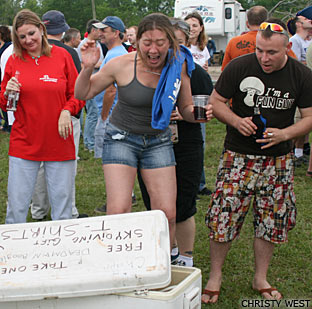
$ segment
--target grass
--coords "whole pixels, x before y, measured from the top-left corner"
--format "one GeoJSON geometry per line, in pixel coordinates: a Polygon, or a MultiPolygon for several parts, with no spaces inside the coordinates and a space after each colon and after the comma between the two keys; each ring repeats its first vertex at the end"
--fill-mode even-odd
{"type": "MultiPolygon", "coordinates": [[[[289,233],[289,243],[276,247],[269,272],[269,281],[281,291],[286,298],[295,299],[311,299],[312,304],[312,223],[311,217],[312,179],[305,176],[305,166],[295,170],[295,189],[298,211],[297,224],[294,230],[289,233]]],[[[246,299],[254,299],[259,297],[251,288],[251,284],[253,276],[254,262],[252,246],[253,246],[253,237],[252,214],[249,213],[239,239],[234,242],[224,265],[224,275],[219,302],[214,305],[203,305],[202,308],[241,308],[241,300],[246,299]]],[[[90,216],[95,216],[94,208],[102,205],[105,201],[105,190],[104,179],[100,161],[93,158],[91,154],[83,149],[80,144],[80,158],[76,180],[76,197],[78,210],[82,213],[86,213],[90,216]]],[[[215,178],[219,159],[223,146],[225,131],[225,126],[214,119],[207,126],[205,161],[205,168],[207,185],[210,189],[214,188],[215,178]]],[[[210,197],[202,197],[197,205],[198,211],[195,217],[197,229],[194,253],[195,266],[202,270],[203,286],[207,280],[210,266],[209,261],[208,230],[204,223],[204,218],[210,197]]],[[[0,132],[0,223],[4,224],[7,195],[6,191],[8,172],[8,151],[9,135],[0,132]]],[[[144,209],[138,185],[136,182],[135,191],[138,202],[132,211],[139,211],[144,209]]]]}

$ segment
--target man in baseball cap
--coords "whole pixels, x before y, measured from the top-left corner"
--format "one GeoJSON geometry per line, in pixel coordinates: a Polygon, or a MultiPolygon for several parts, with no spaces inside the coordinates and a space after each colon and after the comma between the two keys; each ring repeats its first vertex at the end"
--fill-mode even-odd
{"type": "Polygon", "coordinates": [[[70,28],[68,24],[66,23],[64,15],[62,12],[55,10],[51,10],[47,12],[42,16],[42,20],[46,27],[48,33],[52,35],[56,35],[62,33],[66,31],[70,28]]]}
{"type": "Polygon", "coordinates": [[[125,26],[123,22],[119,17],[115,16],[107,16],[105,19],[98,23],[93,24],[94,27],[99,29],[103,29],[107,27],[110,27],[116,30],[118,30],[122,33],[125,33],[125,26]]]}
{"type": "Polygon", "coordinates": [[[312,6],[308,6],[310,7],[307,7],[303,9],[296,14],[296,16],[302,16],[310,20],[312,20],[312,6]]]}

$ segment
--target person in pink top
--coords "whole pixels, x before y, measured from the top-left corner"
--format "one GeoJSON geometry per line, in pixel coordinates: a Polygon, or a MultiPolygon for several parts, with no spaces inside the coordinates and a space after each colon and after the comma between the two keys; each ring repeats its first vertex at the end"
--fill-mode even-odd
{"type": "Polygon", "coordinates": [[[39,168],[41,162],[44,162],[49,199],[52,209],[51,216],[53,220],[67,219],[72,218],[72,197],[71,190],[74,180],[75,149],[72,131],[71,115],[76,115],[81,108],[81,102],[74,97],[74,84],[78,74],[70,54],[64,49],[48,43],[46,28],[37,15],[29,10],[21,10],[14,18],[12,32],[13,36],[14,52],[7,62],[0,96],[0,107],[6,110],[8,95],[12,92],[20,92],[10,137],[9,154],[8,201],[6,223],[19,223],[26,222],[27,215],[39,168]],[[18,71],[18,80],[15,76],[18,71]]]}

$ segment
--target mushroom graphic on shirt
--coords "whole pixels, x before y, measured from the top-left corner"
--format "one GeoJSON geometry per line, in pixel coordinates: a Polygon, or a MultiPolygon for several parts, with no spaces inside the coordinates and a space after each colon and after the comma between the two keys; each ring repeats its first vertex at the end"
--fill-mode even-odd
{"type": "Polygon", "coordinates": [[[247,92],[247,93],[244,99],[244,103],[248,106],[252,107],[256,104],[255,103],[253,99],[255,94],[259,95],[263,95],[265,87],[261,80],[255,77],[248,77],[244,79],[243,79],[241,83],[240,84],[240,90],[243,92],[247,92]]]}

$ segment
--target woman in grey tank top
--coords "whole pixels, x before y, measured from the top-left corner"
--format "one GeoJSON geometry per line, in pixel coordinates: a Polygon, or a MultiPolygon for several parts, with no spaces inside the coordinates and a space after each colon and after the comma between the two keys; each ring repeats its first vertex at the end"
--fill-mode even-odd
{"type": "MultiPolygon", "coordinates": [[[[139,168],[150,197],[152,209],[160,209],[164,211],[169,222],[170,240],[172,245],[175,235],[176,207],[176,185],[175,162],[171,139],[171,133],[169,128],[157,129],[151,126],[151,115],[153,108],[153,97],[161,76],[162,72],[168,61],[174,62],[179,53],[179,45],[175,38],[173,29],[168,17],[162,14],[154,13],[143,18],[138,27],[137,40],[137,51],[113,59],[106,64],[97,74],[91,75],[94,65],[98,62],[99,52],[93,41],[88,41],[81,49],[83,68],[76,82],[75,93],[76,97],[83,100],[90,99],[113,83],[117,83],[119,98],[112,116],[113,122],[109,124],[104,137],[103,154],[103,168],[106,186],[107,198],[107,214],[127,213],[131,211],[131,194],[137,172],[139,168]],[[167,55],[172,52],[172,59],[167,55]]],[[[181,74],[178,79],[172,80],[173,95],[179,95],[177,99],[177,105],[181,114],[186,121],[194,122],[193,109],[189,75],[187,73],[187,65],[186,60],[183,64],[181,74]]],[[[212,108],[207,106],[206,111],[207,119],[210,120],[212,116],[212,108]]]]}

